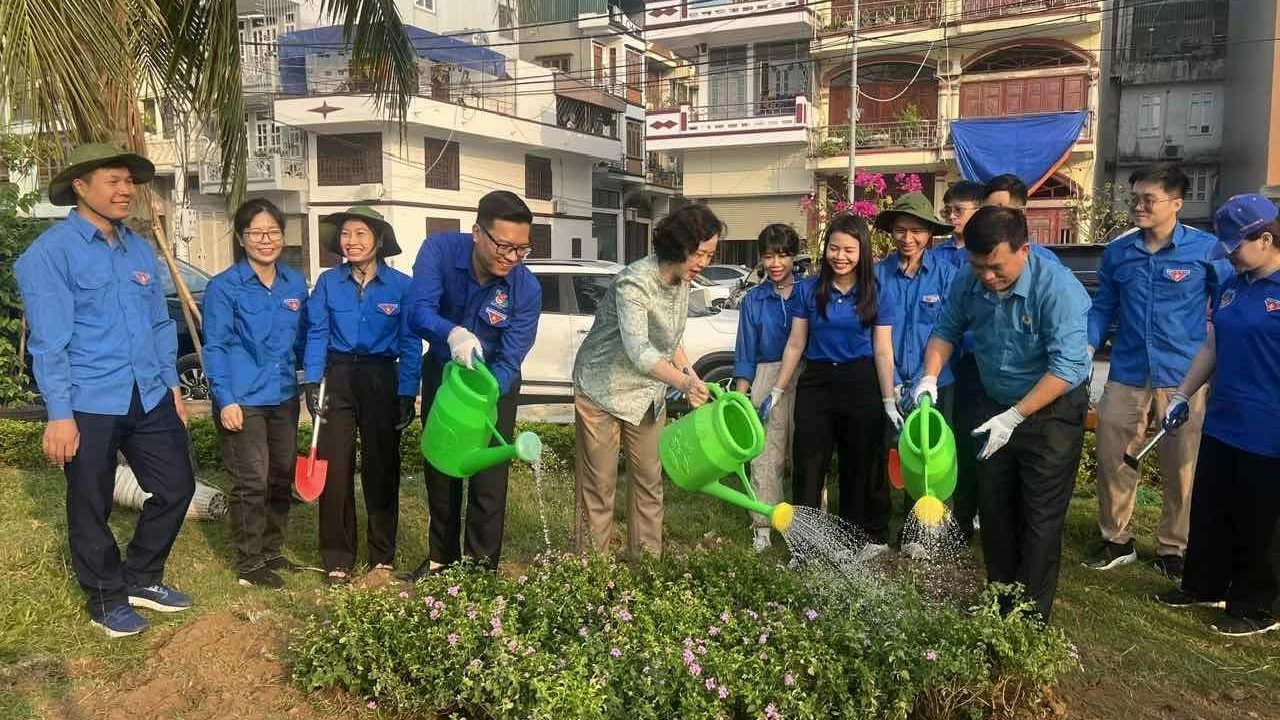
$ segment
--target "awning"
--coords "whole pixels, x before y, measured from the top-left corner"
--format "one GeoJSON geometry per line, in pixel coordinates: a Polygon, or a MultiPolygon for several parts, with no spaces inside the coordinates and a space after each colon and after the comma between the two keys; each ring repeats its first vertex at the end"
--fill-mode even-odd
{"type": "Polygon", "coordinates": [[[1078,139],[1089,113],[1078,111],[1003,118],[956,120],[951,122],[951,136],[962,175],[968,180],[983,183],[998,175],[1014,173],[1030,188],[1035,188],[1062,163],[1078,139]]]}
{"type": "MultiPolygon", "coordinates": [[[[506,69],[507,57],[486,47],[478,47],[456,37],[444,36],[411,26],[405,26],[405,30],[418,56],[503,79],[509,78],[506,69]]],[[[279,37],[277,42],[280,68],[281,89],[284,94],[303,95],[306,91],[305,63],[307,53],[340,52],[349,47],[344,41],[343,26],[329,26],[287,33],[279,37]]]]}
{"type": "Polygon", "coordinates": [[[603,90],[560,72],[554,72],[554,91],[556,95],[567,97],[617,113],[625,111],[627,103],[623,99],[608,93],[603,90]]]}

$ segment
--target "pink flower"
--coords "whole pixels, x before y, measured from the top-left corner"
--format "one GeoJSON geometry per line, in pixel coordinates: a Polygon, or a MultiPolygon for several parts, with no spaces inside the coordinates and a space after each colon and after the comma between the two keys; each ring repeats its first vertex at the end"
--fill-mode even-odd
{"type": "Polygon", "coordinates": [[[707,690],[712,690],[716,689],[717,685],[715,678],[707,678],[704,685],[707,690]]]}
{"type": "Polygon", "coordinates": [[[846,211],[850,208],[850,203],[843,201],[837,201],[834,206],[834,211],[837,213],[842,213],[846,211]]]}
{"type": "Polygon", "coordinates": [[[818,613],[814,610],[810,609],[806,609],[804,613],[805,617],[810,621],[814,620],[818,617],[818,613]]]}
{"type": "Polygon", "coordinates": [[[469,664],[469,668],[476,668],[476,669],[480,668],[482,664],[478,658],[476,659],[472,659],[469,664]]]}
{"type": "Polygon", "coordinates": [[[924,653],[924,658],[928,661],[933,662],[938,659],[938,655],[936,651],[930,649],[924,653]]]}
{"type": "Polygon", "coordinates": [[[620,649],[615,647],[610,650],[610,655],[615,658],[621,657],[622,652],[620,649]]]}
{"type": "Polygon", "coordinates": [[[875,203],[868,200],[858,200],[850,206],[850,211],[855,215],[867,219],[874,217],[879,210],[875,203]]]}
{"type": "Polygon", "coordinates": [[[708,629],[708,634],[712,636],[716,636],[720,634],[720,628],[716,626],[713,626],[708,629]]]}
{"type": "Polygon", "coordinates": [[[478,613],[473,609],[469,609],[466,614],[468,618],[472,620],[476,619],[478,613]]]}
{"type": "Polygon", "coordinates": [[[765,716],[766,720],[782,720],[782,716],[774,704],[771,703],[765,707],[765,716]]]}
{"type": "Polygon", "coordinates": [[[397,595],[402,599],[408,599],[410,594],[406,591],[402,591],[397,595]]]}
{"type": "Polygon", "coordinates": [[[701,676],[702,669],[700,665],[695,662],[688,665],[689,672],[695,677],[701,676]]]}
{"type": "Polygon", "coordinates": [[[455,585],[448,588],[447,591],[448,595],[456,597],[460,591],[460,586],[455,585]]]}
{"type": "Polygon", "coordinates": [[[786,673],[784,676],[784,685],[790,687],[795,685],[795,680],[794,676],[790,673],[786,673]]]}
{"type": "Polygon", "coordinates": [[[434,605],[435,601],[435,597],[430,595],[425,598],[424,602],[426,606],[430,607],[434,605]]]}
{"type": "Polygon", "coordinates": [[[691,665],[695,662],[695,656],[690,649],[686,648],[682,654],[682,660],[686,666],[691,665]]]}
{"type": "Polygon", "coordinates": [[[587,637],[589,633],[587,628],[584,626],[579,628],[578,633],[582,637],[587,637]]]}
{"type": "Polygon", "coordinates": [[[769,634],[767,632],[761,634],[758,639],[758,644],[766,644],[769,638],[769,634]]]}
{"type": "Polygon", "coordinates": [[[460,640],[460,636],[456,633],[450,633],[447,637],[447,642],[452,646],[456,645],[460,640]]]}
{"type": "Polygon", "coordinates": [[[618,618],[623,622],[628,622],[632,621],[633,617],[631,613],[628,610],[624,609],[619,612],[618,618]]]}
{"type": "Polygon", "coordinates": [[[379,707],[376,701],[371,700],[367,702],[367,708],[371,710],[375,710],[379,707]]]}
{"type": "Polygon", "coordinates": [[[718,695],[721,700],[725,699],[729,696],[729,691],[726,686],[721,686],[718,691],[718,695]]]}

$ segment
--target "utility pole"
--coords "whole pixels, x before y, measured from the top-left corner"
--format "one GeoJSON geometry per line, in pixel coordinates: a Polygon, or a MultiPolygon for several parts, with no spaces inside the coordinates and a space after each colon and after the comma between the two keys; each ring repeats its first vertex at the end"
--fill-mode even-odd
{"type": "Polygon", "coordinates": [[[853,8],[851,37],[852,43],[850,78],[851,93],[850,106],[849,156],[848,169],[847,202],[852,203],[855,198],[856,147],[856,135],[858,116],[858,105],[859,87],[857,79],[858,71],[858,39],[860,11],[859,6],[859,0],[853,0],[853,8]]]}

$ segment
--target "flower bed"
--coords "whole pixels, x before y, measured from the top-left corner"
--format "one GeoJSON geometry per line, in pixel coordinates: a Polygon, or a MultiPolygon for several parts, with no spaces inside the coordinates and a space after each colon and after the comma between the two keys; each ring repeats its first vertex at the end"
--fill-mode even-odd
{"type": "Polygon", "coordinates": [[[574,719],[767,718],[886,718],[1003,715],[1028,708],[1056,675],[1076,665],[1073,650],[1057,629],[1043,630],[1019,610],[1002,619],[991,590],[972,614],[924,601],[911,587],[888,581],[830,584],[765,563],[746,551],[726,550],[629,566],[605,558],[551,557],[539,561],[518,578],[454,570],[408,588],[334,591],[321,612],[302,626],[292,646],[295,679],[308,689],[340,688],[368,699],[369,705],[412,714],[457,713],[461,717],[574,719]]]}

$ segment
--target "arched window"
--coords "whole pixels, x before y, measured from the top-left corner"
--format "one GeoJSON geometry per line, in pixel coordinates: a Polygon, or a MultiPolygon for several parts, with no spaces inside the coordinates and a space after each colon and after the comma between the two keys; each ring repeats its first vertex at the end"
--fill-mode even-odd
{"type": "Polygon", "coordinates": [[[961,117],[1001,117],[1088,109],[1089,90],[1088,58],[1078,51],[1055,45],[1029,43],[993,50],[982,55],[968,64],[961,78],[961,117]],[[991,74],[1039,69],[1060,71],[1019,78],[1000,78],[991,74]],[[1062,73],[1063,68],[1078,68],[1078,72],[1062,73]]]}
{"type": "Polygon", "coordinates": [[[988,73],[1040,69],[1054,69],[1073,66],[1088,67],[1090,58],[1076,51],[1064,47],[1053,45],[1024,44],[998,49],[982,55],[975,60],[970,61],[965,68],[965,73],[988,73]]]}
{"type": "MultiPolygon", "coordinates": [[[[916,115],[923,119],[937,119],[938,87],[934,68],[904,61],[894,61],[864,65],[859,68],[859,84],[862,95],[859,101],[859,123],[897,122],[905,115],[916,115]],[[889,98],[896,98],[889,102],[879,102],[889,98]]],[[[848,123],[850,102],[850,73],[846,71],[833,77],[829,84],[829,125],[843,125],[848,123]]]]}

